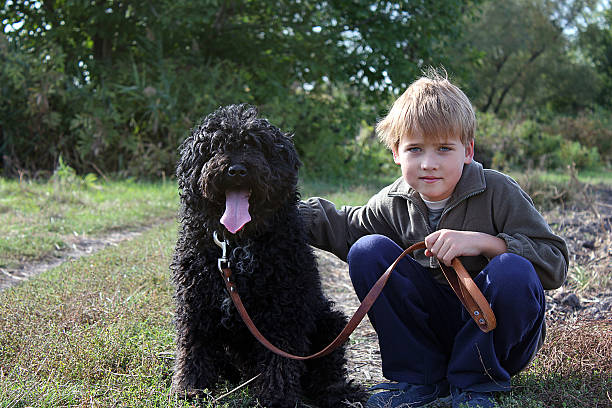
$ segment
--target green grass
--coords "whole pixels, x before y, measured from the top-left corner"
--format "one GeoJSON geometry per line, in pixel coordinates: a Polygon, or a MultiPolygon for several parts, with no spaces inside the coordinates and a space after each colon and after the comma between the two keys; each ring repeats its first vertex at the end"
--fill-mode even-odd
{"type": "MultiPolygon", "coordinates": [[[[599,184],[612,185],[612,171],[604,169],[600,171],[590,170],[582,170],[576,173],[577,178],[580,182],[595,185],[599,184]]],[[[569,183],[572,174],[568,171],[535,171],[537,177],[538,177],[544,182],[556,184],[569,183]]],[[[521,174],[527,175],[529,174],[524,173],[509,172],[513,176],[520,177],[521,174]]]]}
{"type": "Polygon", "coordinates": [[[0,292],[2,330],[0,336],[0,406],[37,406],[44,407],[89,405],[90,399],[106,407],[118,402],[123,406],[167,406],[169,366],[168,355],[171,351],[172,335],[171,324],[171,293],[168,283],[167,263],[174,231],[173,224],[168,224],[151,232],[141,239],[127,243],[120,248],[112,248],[53,269],[17,287],[0,292]]]}
{"type": "Polygon", "coordinates": [[[119,229],[134,228],[158,222],[175,216],[178,202],[177,188],[175,182],[157,183],[141,183],[126,181],[119,182],[115,181],[97,184],[46,182],[8,180],[0,178],[0,267],[13,267],[19,263],[36,260],[53,255],[70,246],[70,240],[77,236],[99,236],[119,229]]]}

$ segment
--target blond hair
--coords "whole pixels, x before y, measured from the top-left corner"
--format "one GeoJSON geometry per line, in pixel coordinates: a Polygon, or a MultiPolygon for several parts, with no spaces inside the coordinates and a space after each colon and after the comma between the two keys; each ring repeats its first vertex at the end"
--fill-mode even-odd
{"type": "Polygon", "coordinates": [[[394,103],[388,114],[376,125],[376,131],[381,141],[391,150],[398,147],[402,134],[412,134],[421,135],[425,138],[432,138],[436,140],[443,140],[457,136],[466,147],[474,138],[476,123],[475,113],[467,96],[456,86],[449,81],[445,71],[441,74],[438,70],[430,69],[423,76],[411,84],[406,90],[394,103]]]}

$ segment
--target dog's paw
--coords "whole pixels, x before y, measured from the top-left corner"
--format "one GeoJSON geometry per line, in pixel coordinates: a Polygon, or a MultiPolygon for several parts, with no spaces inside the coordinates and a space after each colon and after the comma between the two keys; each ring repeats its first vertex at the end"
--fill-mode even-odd
{"type": "Polygon", "coordinates": [[[206,389],[202,389],[188,388],[178,387],[173,385],[171,391],[173,395],[177,398],[182,400],[203,402],[212,401],[214,400],[214,396],[206,389]]]}
{"type": "Polygon", "coordinates": [[[341,406],[357,408],[361,408],[367,400],[369,396],[365,388],[351,380],[346,382],[340,382],[330,385],[323,390],[321,390],[316,399],[317,405],[321,407],[337,407],[341,406]]]}

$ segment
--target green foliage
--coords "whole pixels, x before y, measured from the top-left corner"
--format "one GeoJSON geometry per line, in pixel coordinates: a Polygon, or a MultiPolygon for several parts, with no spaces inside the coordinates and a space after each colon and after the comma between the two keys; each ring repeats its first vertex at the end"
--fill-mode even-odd
{"type": "Polygon", "coordinates": [[[323,85],[325,77],[333,83],[352,84],[361,89],[375,93],[406,84],[418,71],[418,59],[426,64],[437,60],[436,54],[443,42],[458,36],[461,31],[460,15],[471,14],[474,0],[430,0],[426,4],[409,1],[390,1],[374,2],[366,0],[351,2],[305,0],[297,1],[269,0],[244,1],[190,0],[117,1],[109,0],[84,2],[79,0],[48,1],[42,8],[37,2],[14,0],[6,3],[1,11],[3,24],[11,27],[8,35],[27,47],[55,44],[67,52],[67,75],[90,79],[97,84],[114,73],[116,63],[131,57],[152,62],[150,48],[162,49],[165,56],[203,61],[225,61],[234,63],[249,72],[256,83],[267,86],[252,89],[263,99],[286,93],[286,88],[296,81],[323,85]]]}
{"type": "Polygon", "coordinates": [[[319,178],[336,178],[351,174],[359,178],[359,174],[368,175],[384,172],[390,157],[375,136],[367,120],[374,121],[374,113],[358,101],[358,94],[345,89],[331,89],[332,98],[323,95],[299,93],[290,98],[274,99],[262,106],[262,114],[266,115],[276,125],[287,131],[294,133],[294,142],[304,166],[301,173],[305,176],[319,178]],[[299,106],[299,109],[288,111],[286,105],[287,101],[290,105],[299,106]]]}
{"type": "Polygon", "coordinates": [[[112,81],[108,81],[103,85],[66,86],[59,66],[38,63],[38,56],[9,48],[0,55],[6,57],[6,63],[0,69],[3,97],[0,103],[0,154],[4,159],[4,171],[26,170],[34,174],[41,170],[52,171],[60,155],[69,162],[77,172],[117,173],[144,178],[173,175],[179,144],[197,120],[221,104],[252,101],[242,73],[229,63],[203,65],[196,69],[178,66],[171,60],[161,60],[156,65],[138,64],[129,60],[118,67],[112,81]],[[52,78],[60,78],[50,84],[52,78]],[[15,103],[21,99],[23,104],[15,103]]]}
{"type": "Polygon", "coordinates": [[[138,65],[132,61],[121,66],[112,82],[92,90],[93,97],[83,101],[85,109],[72,119],[70,129],[76,140],[75,149],[84,169],[88,163],[95,163],[103,171],[145,178],[173,175],[175,166],[178,146],[188,134],[191,127],[204,115],[220,105],[238,102],[251,102],[252,98],[245,83],[245,74],[229,63],[212,64],[200,66],[197,70],[179,66],[171,60],[162,60],[156,65],[138,65]]]}
{"type": "Polygon", "coordinates": [[[596,167],[600,164],[600,156],[596,147],[588,148],[582,146],[579,142],[565,141],[561,146],[559,153],[559,157],[562,163],[573,163],[579,169],[592,169],[596,167]]]}
{"type": "Polygon", "coordinates": [[[63,73],[64,54],[58,49],[25,52],[16,47],[0,34],[0,153],[5,167],[47,169],[53,168],[49,165],[55,162],[63,143],[71,143],[62,137],[66,129],[67,119],[73,110],[68,100],[66,77],[63,73]],[[45,163],[47,156],[54,159],[45,163]],[[27,166],[29,162],[36,166],[27,166]]]}
{"type": "Polygon", "coordinates": [[[58,165],[50,180],[53,184],[64,190],[72,188],[91,188],[98,187],[96,184],[97,178],[94,174],[90,173],[82,177],[78,176],[75,170],[64,162],[61,155],[59,156],[58,165]]]}
{"type": "Polygon", "coordinates": [[[224,2],[214,0],[94,1],[70,0],[39,2],[13,0],[0,7],[0,20],[5,33],[0,42],[2,97],[0,104],[0,154],[4,173],[52,171],[60,155],[78,172],[114,173],[142,177],[173,175],[177,146],[198,119],[223,104],[246,102],[256,104],[282,128],[294,129],[307,170],[317,173],[355,169],[357,160],[372,164],[366,171],[376,168],[375,151],[355,139],[364,120],[371,124],[375,112],[388,94],[411,82],[424,64],[438,64],[442,45],[462,32],[460,15],[471,14],[475,0],[415,2],[338,2],[269,0],[224,2]]]}
{"type": "Polygon", "coordinates": [[[113,174],[146,178],[173,176],[179,143],[199,119],[224,104],[246,102],[254,104],[278,126],[293,133],[304,164],[303,174],[335,178],[342,174],[390,174],[395,170],[371,128],[391,102],[426,66],[443,64],[480,110],[497,114],[483,123],[494,133],[483,132],[478,142],[483,161],[503,167],[532,165],[554,168],[573,162],[582,169],[610,163],[610,28],[612,12],[608,6],[595,13],[595,0],[531,1],[432,0],[427,2],[280,0],[234,1],[202,0],[105,1],[55,0],[40,2],[13,0],[0,6],[0,164],[3,174],[53,175],[60,156],[79,174],[113,174]]]}
{"type": "Polygon", "coordinates": [[[601,160],[607,163],[612,163],[612,112],[603,108],[599,108],[592,111],[584,111],[575,116],[555,116],[543,129],[549,133],[554,133],[562,135],[564,140],[581,143],[580,145],[591,149],[595,147],[601,156],[601,160]]]}

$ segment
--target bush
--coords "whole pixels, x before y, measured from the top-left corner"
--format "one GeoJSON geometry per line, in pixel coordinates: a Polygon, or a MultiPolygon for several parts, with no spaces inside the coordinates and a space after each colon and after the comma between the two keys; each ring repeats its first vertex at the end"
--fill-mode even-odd
{"type": "MultiPolygon", "coordinates": [[[[491,114],[478,114],[478,129],[476,139],[476,160],[482,162],[485,166],[504,170],[525,168],[556,169],[563,169],[569,165],[574,164],[577,169],[595,169],[606,164],[601,158],[599,145],[590,143],[600,143],[600,132],[596,138],[593,133],[584,132],[582,137],[570,137],[566,134],[556,133],[561,127],[547,126],[533,120],[514,118],[502,120],[491,114]]],[[[559,118],[556,123],[564,121],[559,118]]],[[[607,145],[603,143],[604,150],[607,145]]]]}
{"type": "MultiPolygon", "coordinates": [[[[336,178],[351,175],[382,175],[396,172],[389,153],[374,135],[375,111],[355,89],[318,86],[314,92],[306,92],[297,84],[289,88],[267,84],[230,62],[194,61],[182,57],[164,58],[160,49],[146,51],[159,56],[145,59],[156,64],[138,63],[135,59],[117,62],[95,84],[86,78],[79,80],[65,73],[65,53],[57,45],[41,51],[19,50],[0,35],[0,169],[6,176],[28,171],[32,176],[52,174],[60,157],[80,174],[93,173],[152,178],[174,175],[178,145],[200,119],[221,105],[246,102],[258,105],[262,114],[281,129],[295,133],[295,143],[304,165],[304,173],[314,177],[336,178]]],[[[476,139],[476,158],[487,167],[506,169],[532,167],[555,169],[574,163],[577,169],[595,169],[612,161],[612,115],[603,109],[571,117],[554,117],[546,124],[516,116],[502,120],[491,114],[478,114],[479,126],[476,139]]]]}
{"type": "Polygon", "coordinates": [[[548,132],[562,135],[564,140],[576,142],[588,149],[596,148],[600,156],[602,161],[609,164],[612,160],[612,112],[600,108],[589,112],[583,112],[574,117],[566,116],[559,116],[554,119],[551,124],[544,127],[548,132]]]}
{"type": "Polygon", "coordinates": [[[114,71],[111,78],[96,86],[90,83],[78,84],[63,74],[63,55],[60,49],[54,49],[40,54],[18,51],[6,43],[0,45],[0,91],[0,152],[4,174],[10,175],[25,171],[35,175],[41,172],[51,175],[60,155],[79,173],[97,172],[147,178],[173,174],[177,156],[177,148],[190,129],[202,116],[223,104],[252,101],[242,73],[229,64],[202,64],[196,69],[170,61],[159,60],[154,66],[140,65],[128,61],[114,71]]]}
{"type": "Polygon", "coordinates": [[[145,178],[173,175],[177,158],[178,147],[189,131],[202,117],[220,105],[239,102],[249,102],[251,98],[245,86],[241,73],[228,64],[212,64],[193,69],[168,61],[162,61],[153,67],[128,63],[114,77],[109,85],[92,90],[93,98],[83,99],[84,109],[72,119],[70,129],[76,138],[76,147],[80,161],[80,171],[89,170],[95,163],[98,169],[124,175],[145,178]]]}
{"type": "Polygon", "coordinates": [[[577,169],[595,169],[601,165],[600,155],[596,147],[587,148],[576,141],[569,141],[565,140],[558,151],[558,155],[562,162],[569,165],[573,163],[577,169]]]}
{"type": "Polygon", "coordinates": [[[145,178],[173,176],[175,169],[178,147],[189,131],[200,119],[222,105],[245,102],[257,105],[258,100],[251,88],[266,96],[258,107],[260,112],[283,130],[295,133],[295,143],[304,165],[304,172],[317,177],[335,177],[357,172],[368,174],[381,171],[388,160],[385,151],[365,124],[374,115],[363,108],[362,98],[345,90],[330,89],[317,93],[308,93],[297,87],[282,90],[283,95],[276,95],[268,89],[261,90],[255,80],[231,63],[203,63],[195,67],[188,61],[161,59],[154,65],[125,61],[114,67],[98,85],[86,82],[79,84],[63,74],[61,49],[53,49],[41,55],[14,50],[6,44],[0,50],[3,64],[0,68],[0,83],[4,83],[0,105],[0,154],[3,158],[2,169],[6,176],[26,171],[34,176],[41,173],[51,176],[61,156],[78,174],[97,173],[103,177],[107,174],[145,178]]]}
{"type": "MultiPolygon", "coordinates": [[[[9,169],[15,169],[36,171],[44,169],[51,173],[65,141],[69,144],[70,140],[64,140],[71,108],[68,98],[69,91],[63,71],[63,53],[58,49],[27,53],[17,50],[0,35],[0,89],[0,155],[2,166],[5,172],[9,169]]],[[[64,156],[70,158],[69,154],[64,156]]]]}
{"type": "Polygon", "coordinates": [[[373,120],[373,113],[365,110],[361,104],[352,102],[360,98],[333,89],[334,97],[318,94],[307,94],[300,92],[274,99],[261,106],[261,113],[270,119],[273,124],[280,127],[283,131],[294,133],[294,143],[304,165],[302,171],[303,175],[320,179],[346,178],[348,175],[379,174],[385,171],[385,166],[390,160],[386,150],[374,135],[372,127],[367,124],[368,119],[373,120]]]}

